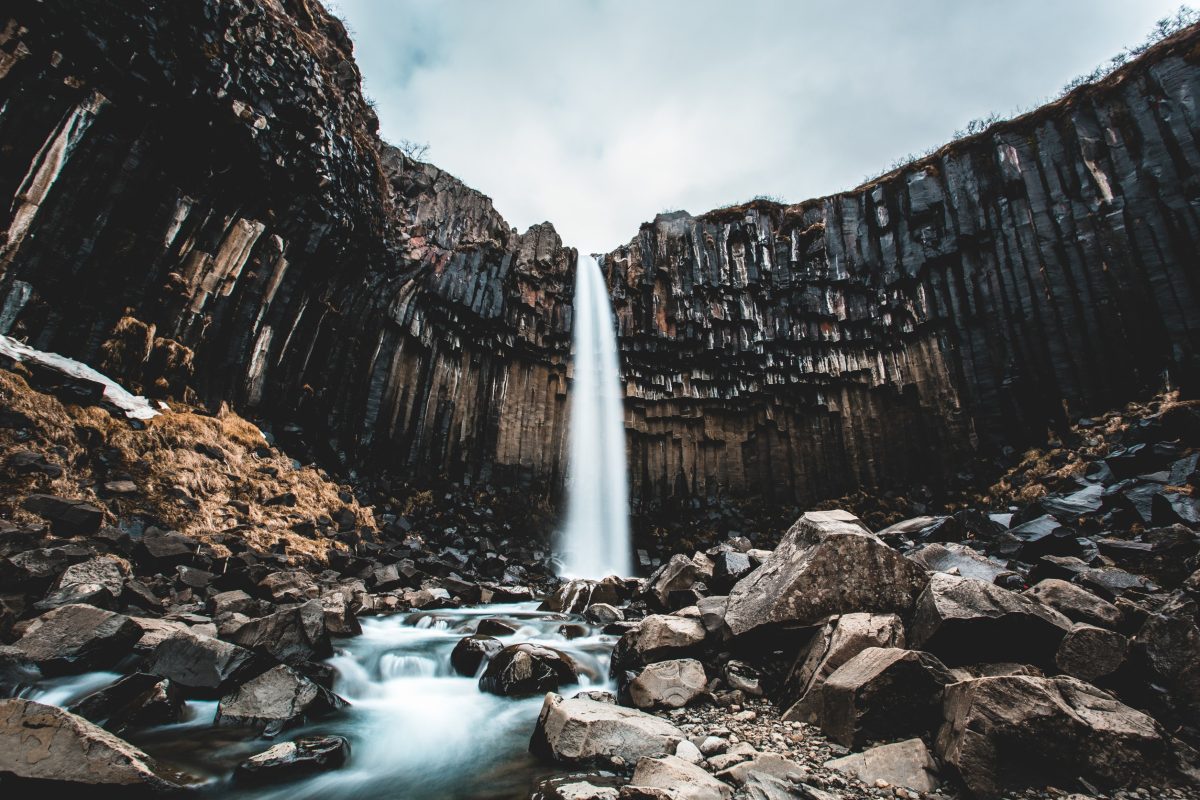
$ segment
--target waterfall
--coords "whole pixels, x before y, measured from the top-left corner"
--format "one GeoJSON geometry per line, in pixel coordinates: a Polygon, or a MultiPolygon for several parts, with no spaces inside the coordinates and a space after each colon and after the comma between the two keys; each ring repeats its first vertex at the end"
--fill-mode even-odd
{"type": "Polygon", "coordinates": [[[561,573],[565,577],[599,578],[613,573],[622,577],[632,575],[624,421],[615,325],[606,287],[597,259],[580,256],[577,262],[573,322],[574,378],[572,386],[569,434],[570,452],[567,522],[560,536],[559,548],[563,561],[561,573]]]}

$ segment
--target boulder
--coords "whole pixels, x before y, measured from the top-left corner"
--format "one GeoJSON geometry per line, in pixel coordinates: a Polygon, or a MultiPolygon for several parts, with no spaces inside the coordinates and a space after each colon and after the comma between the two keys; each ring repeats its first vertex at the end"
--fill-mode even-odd
{"type": "Polygon", "coordinates": [[[985,799],[1028,787],[1071,786],[1080,778],[1103,790],[1132,784],[1154,785],[1169,775],[1167,742],[1160,727],[1148,716],[1118,702],[1111,695],[1071,677],[1042,678],[1023,676],[972,679],[951,685],[945,689],[944,722],[936,738],[936,753],[974,795],[985,799]]]}
{"type": "Polygon", "coordinates": [[[196,696],[219,696],[245,676],[253,667],[256,660],[251,652],[241,647],[215,638],[189,632],[176,634],[164,639],[155,649],[145,670],[168,680],[196,696]]]}
{"type": "Polygon", "coordinates": [[[618,800],[618,789],[611,786],[598,786],[576,776],[548,778],[539,783],[533,795],[533,800],[618,800]]]}
{"type": "Polygon", "coordinates": [[[35,494],[26,497],[22,504],[24,509],[45,519],[50,523],[51,531],[60,536],[86,536],[96,533],[103,523],[103,511],[98,507],[85,501],[69,499],[47,494],[35,494]]]}
{"type": "Polygon", "coordinates": [[[328,634],[332,636],[356,636],[362,633],[362,628],[354,609],[352,593],[347,589],[337,589],[322,593],[319,600],[324,610],[325,627],[328,634]]]}
{"type": "Polygon", "coordinates": [[[118,556],[105,554],[68,566],[55,583],[55,587],[60,589],[78,584],[99,584],[115,599],[121,596],[125,582],[132,574],[129,562],[118,556]]]}
{"type": "MultiPolygon", "coordinates": [[[[785,706],[795,704],[812,693],[819,692],[826,679],[840,666],[868,647],[905,647],[905,637],[903,625],[899,617],[893,614],[850,613],[838,616],[826,622],[801,653],[786,680],[781,699],[785,706]]],[[[820,705],[814,694],[805,706],[794,705],[784,714],[784,719],[813,722],[811,718],[805,718],[805,708],[816,708],[820,705]]]]}
{"type": "Polygon", "coordinates": [[[654,758],[644,757],[639,760],[629,785],[640,788],[645,787],[665,790],[673,800],[730,800],[733,788],[708,774],[703,768],[672,755],[654,758]]]}
{"type": "Polygon", "coordinates": [[[295,665],[305,661],[321,660],[333,654],[325,619],[325,608],[320,600],[312,600],[302,604],[251,620],[226,636],[229,641],[248,649],[268,655],[285,664],[295,665]]]}
{"type": "Polygon", "coordinates": [[[200,548],[200,543],[194,539],[176,531],[165,531],[150,526],[145,531],[138,543],[135,553],[138,561],[155,571],[172,571],[176,565],[189,563],[200,548]]]}
{"type": "Polygon", "coordinates": [[[615,677],[627,671],[637,671],[647,663],[695,654],[705,642],[706,632],[704,625],[699,619],[670,615],[651,615],[644,618],[638,626],[622,635],[614,649],[610,666],[611,675],[615,677]]]}
{"type": "Polygon", "coordinates": [[[933,792],[938,786],[937,767],[924,742],[919,737],[903,741],[879,746],[826,762],[824,766],[847,774],[870,786],[879,781],[924,793],[933,792]]]}
{"type": "Polygon", "coordinates": [[[556,691],[563,686],[576,683],[578,678],[574,664],[567,656],[557,650],[529,643],[520,643],[503,648],[488,663],[479,680],[480,691],[506,696],[525,696],[556,691]]]}
{"type": "Polygon", "coordinates": [[[257,610],[260,603],[243,590],[231,590],[212,595],[209,599],[209,609],[214,617],[229,613],[240,613],[252,616],[252,612],[257,610]]]}
{"type": "Polygon", "coordinates": [[[928,581],[925,570],[876,538],[852,515],[841,510],[803,513],[764,564],[736,584],[729,596],[725,620],[735,637],[770,623],[815,624],[834,614],[854,612],[905,613],[911,610],[928,581]]]}
{"type": "Polygon", "coordinates": [[[63,587],[50,590],[42,600],[34,604],[33,609],[39,612],[49,611],[67,605],[82,604],[114,611],[117,605],[116,598],[103,585],[96,583],[74,583],[63,587]]]}
{"type": "Polygon", "coordinates": [[[713,557],[713,569],[712,578],[707,582],[713,590],[725,593],[753,569],[749,556],[744,553],[733,550],[722,550],[713,557]]]}
{"type": "Polygon", "coordinates": [[[575,765],[606,764],[618,758],[624,764],[636,763],[641,757],[655,757],[673,754],[678,743],[686,738],[680,730],[663,719],[637,710],[582,698],[565,699],[555,693],[547,693],[530,744],[530,751],[541,758],[575,765]]]}
{"type": "Polygon", "coordinates": [[[127,616],[83,604],[74,604],[59,607],[40,616],[27,627],[23,636],[14,645],[46,675],[69,674],[111,667],[130,652],[141,636],[141,629],[127,616]]]}
{"type": "Polygon", "coordinates": [[[690,558],[681,554],[675,554],[647,580],[645,594],[651,604],[661,609],[671,609],[681,607],[690,603],[674,601],[672,595],[685,596],[695,583],[702,582],[713,575],[712,563],[706,559],[690,558]]]}
{"type": "Polygon", "coordinates": [[[675,659],[649,664],[628,686],[629,696],[635,706],[644,709],[665,707],[678,708],[685,706],[704,692],[707,685],[707,679],[703,665],[695,659],[675,659]]]}
{"type": "Polygon", "coordinates": [[[580,613],[590,605],[597,603],[617,605],[625,594],[624,583],[616,576],[609,576],[600,580],[578,578],[569,580],[559,586],[542,604],[542,609],[561,613],[580,613]]]}
{"type": "Polygon", "coordinates": [[[860,746],[864,741],[918,736],[935,730],[941,720],[941,689],[955,680],[947,668],[934,656],[924,652],[894,648],[867,648],[833,672],[825,682],[817,700],[801,701],[807,713],[829,738],[847,747],[860,746]]]}
{"type": "Polygon", "coordinates": [[[1052,665],[1060,642],[1072,623],[1063,615],[1024,596],[982,581],[935,573],[918,601],[909,631],[910,646],[929,651],[951,666],[982,661],[1020,661],[1041,666],[1052,665]]]}
{"type": "Polygon", "coordinates": [[[1076,623],[1061,640],[1056,656],[1056,666],[1064,673],[1091,683],[1096,683],[1114,674],[1126,661],[1129,643],[1127,637],[1116,632],[1084,623],[1076,623]]]}
{"type": "Polygon", "coordinates": [[[458,642],[451,653],[450,658],[451,665],[457,674],[468,677],[475,677],[483,663],[495,657],[505,646],[499,641],[491,636],[475,634],[463,638],[458,642]]]}
{"type": "Polygon", "coordinates": [[[306,737],[281,743],[240,763],[234,773],[235,780],[241,783],[254,784],[290,780],[306,775],[336,769],[344,765],[350,754],[349,741],[340,735],[306,737]]]}
{"type": "Polygon", "coordinates": [[[1122,624],[1123,615],[1117,607],[1078,585],[1057,578],[1048,578],[1025,590],[1024,595],[1057,611],[1073,621],[1109,628],[1116,628],[1122,624]]]}
{"type": "Polygon", "coordinates": [[[258,587],[267,593],[272,601],[276,603],[303,603],[320,596],[320,590],[315,581],[308,572],[297,570],[288,570],[269,574],[258,583],[258,587]]]}
{"type": "Polygon", "coordinates": [[[583,615],[584,619],[593,624],[602,626],[623,620],[625,615],[621,609],[607,603],[595,603],[590,605],[584,610],[583,615]]]}
{"type": "Polygon", "coordinates": [[[219,701],[216,721],[218,725],[238,726],[261,730],[266,735],[271,736],[286,728],[340,709],[348,705],[344,699],[318,685],[286,665],[280,664],[244,684],[219,701]]]}
{"type": "MultiPolygon", "coordinates": [[[[193,780],[157,764],[144,752],[83,718],[61,709],[22,699],[0,700],[0,773],[28,783],[31,797],[37,783],[45,782],[48,788],[40,791],[54,793],[54,787],[69,784],[87,788],[92,793],[121,789],[123,793],[164,793],[177,790],[193,780]]],[[[19,784],[10,784],[6,778],[7,796],[16,797],[19,784]]]]}
{"type": "Polygon", "coordinates": [[[147,673],[136,673],[121,678],[112,684],[82,698],[69,707],[70,711],[117,734],[127,728],[136,728],[163,724],[178,721],[183,704],[182,693],[167,680],[147,673]]]}
{"type": "Polygon", "coordinates": [[[963,577],[1004,585],[1019,582],[1019,575],[998,562],[990,559],[965,545],[954,543],[930,543],[906,555],[927,570],[959,575],[963,577]]]}

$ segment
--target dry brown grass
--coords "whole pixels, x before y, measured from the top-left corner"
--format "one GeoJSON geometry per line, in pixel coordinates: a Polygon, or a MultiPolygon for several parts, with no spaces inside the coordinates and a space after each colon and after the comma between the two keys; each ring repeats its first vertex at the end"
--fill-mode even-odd
{"type": "Polygon", "coordinates": [[[5,495],[0,501],[0,514],[16,520],[35,521],[19,507],[21,499],[30,492],[43,491],[90,501],[106,509],[110,521],[142,514],[204,541],[219,533],[236,533],[251,547],[265,551],[282,541],[289,553],[324,561],[328,549],[342,546],[330,538],[305,538],[291,529],[296,523],[333,515],[348,506],[360,525],[375,525],[372,510],[339,499],[339,486],[322,471],[312,467],[295,468],[289,457],[269,446],[256,426],[225,408],[212,417],[178,405],[147,422],[145,430],[137,430],[99,408],[65,405],[54,397],[32,390],[20,375],[0,369],[0,405],[35,419],[38,435],[28,442],[17,441],[14,430],[0,429],[0,451],[5,461],[15,449],[34,450],[65,469],[62,477],[4,475],[5,495]],[[140,489],[133,497],[104,498],[98,487],[115,473],[128,473],[140,489]],[[296,496],[295,506],[264,504],[268,499],[289,492],[296,496]],[[102,450],[111,463],[106,470],[97,457],[102,450]]]}

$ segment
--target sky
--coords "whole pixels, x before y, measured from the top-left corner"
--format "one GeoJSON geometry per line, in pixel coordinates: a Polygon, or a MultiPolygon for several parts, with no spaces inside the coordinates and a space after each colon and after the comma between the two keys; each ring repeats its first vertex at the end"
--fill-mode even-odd
{"type": "Polygon", "coordinates": [[[792,203],[852,188],[904,156],[942,144],[971,120],[996,111],[1007,116],[1055,97],[1063,85],[1145,38],[1156,20],[1176,10],[1179,0],[842,0],[330,0],[329,5],[348,24],[367,94],[376,102],[385,140],[429,143],[428,160],[493,198],[498,211],[516,228],[551,220],[567,244],[588,252],[606,252],[634,238],[641,223],[664,211],[683,209],[696,214],[763,195],[792,203]]]}

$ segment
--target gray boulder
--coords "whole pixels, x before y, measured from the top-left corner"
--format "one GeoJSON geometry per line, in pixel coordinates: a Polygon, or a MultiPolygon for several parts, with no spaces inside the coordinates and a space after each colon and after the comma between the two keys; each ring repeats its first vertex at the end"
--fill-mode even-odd
{"type": "Polygon", "coordinates": [[[924,742],[919,737],[903,741],[879,746],[826,762],[825,767],[839,770],[870,786],[881,780],[889,784],[925,793],[933,792],[938,786],[937,767],[924,742]]]}
{"type": "Polygon", "coordinates": [[[1054,609],[1074,622],[1079,622],[1112,629],[1121,626],[1123,619],[1121,611],[1114,605],[1078,585],[1056,578],[1046,578],[1022,593],[1027,597],[1054,609]]]}
{"type": "Polygon", "coordinates": [[[216,721],[218,725],[234,726],[258,729],[269,736],[308,720],[331,713],[348,705],[344,699],[318,685],[282,663],[244,684],[219,701],[216,721]]]}
{"type": "Polygon", "coordinates": [[[83,604],[73,604],[59,607],[38,617],[27,627],[23,636],[13,646],[20,651],[45,674],[50,675],[75,673],[110,667],[131,651],[133,646],[141,637],[141,629],[127,616],[83,604]]]}
{"type": "Polygon", "coordinates": [[[673,755],[654,758],[645,757],[639,760],[630,783],[631,787],[659,789],[665,790],[673,800],[730,800],[733,788],[713,777],[701,767],[673,755]]]}
{"type": "Polygon", "coordinates": [[[240,680],[254,666],[256,659],[251,652],[239,646],[210,637],[187,632],[173,634],[161,641],[155,649],[146,668],[148,672],[167,679],[190,694],[202,696],[218,696],[240,680]]]}
{"type": "Polygon", "coordinates": [[[930,543],[908,554],[907,557],[929,570],[959,575],[966,578],[981,580],[1002,585],[1019,580],[1019,575],[1001,564],[979,553],[966,545],[955,543],[930,543]]]}
{"type": "MultiPolygon", "coordinates": [[[[819,691],[826,679],[840,666],[868,647],[905,647],[905,635],[903,625],[899,617],[894,614],[849,613],[830,619],[817,632],[801,654],[786,680],[782,698],[785,705],[792,705],[783,719],[813,722],[803,718],[803,708],[796,705],[799,700],[819,691]]],[[[808,702],[808,707],[820,707],[814,695],[808,702]]]]}
{"type": "Polygon", "coordinates": [[[350,746],[348,740],[340,735],[306,737],[278,744],[242,762],[235,770],[234,777],[238,782],[251,784],[290,780],[306,775],[336,769],[344,765],[350,754],[350,746]]]}
{"type": "Polygon", "coordinates": [[[703,665],[695,659],[674,659],[655,663],[648,666],[630,683],[628,689],[630,698],[635,706],[642,709],[657,708],[682,708],[705,692],[707,679],[703,665]]]}
{"type": "Polygon", "coordinates": [[[556,691],[563,686],[578,683],[578,677],[574,664],[569,657],[556,650],[526,642],[505,647],[492,657],[479,680],[480,691],[507,696],[525,696],[556,691]]]}
{"type": "Polygon", "coordinates": [[[1096,683],[1113,675],[1125,664],[1128,652],[1129,641],[1124,635],[1107,629],[1083,623],[1076,623],[1063,638],[1056,654],[1055,665],[1064,673],[1091,683],[1096,683]]]}
{"type": "Polygon", "coordinates": [[[557,762],[582,765],[593,764],[604,765],[617,759],[624,764],[634,764],[639,758],[663,756],[674,753],[678,743],[686,738],[680,730],[663,719],[637,710],[582,698],[565,699],[555,693],[547,693],[530,744],[530,751],[540,757],[557,762]]]}
{"type": "Polygon", "coordinates": [[[285,664],[295,665],[305,661],[319,660],[333,655],[326,622],[326,612],[321,600],[312,600],[302,604],[251,620],[226,636],[227,640],[244,648],[267,655],[285,664]]]}

